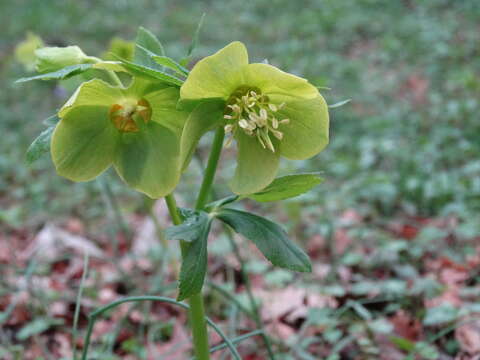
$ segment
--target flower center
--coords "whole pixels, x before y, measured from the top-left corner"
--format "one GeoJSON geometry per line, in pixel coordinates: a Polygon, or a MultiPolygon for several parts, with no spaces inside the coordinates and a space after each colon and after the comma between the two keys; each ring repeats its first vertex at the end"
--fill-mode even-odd
{"type": "Polygon", "coordinates": [[[225,125],[225,132],[230,135],[226,143],[226,147],[230,145],[237,130],[245,132],[249,136],[256,137],[263,148],[267,148],[275,153],[275,149],[271,137],[272,135],[280,141],[283,137],[283,133],[279,129],[280,125],[286,125],[291,121],[288,119],[283,119],[279,120],[276,113],[286,104],[277,105],[270,103],[268,96],[262,95],[260,89],[245,86],[241,86],[233,92],[228,101],[224,116],[227,121],[227,125],[225,125]]]}
{"type": "Polygon", "coordinates": [[[131,99],[127,99],[119,104],[113,104],[110,108],[110,119],[117,129],[122,132],[138,132],[142,124],[146,124],[151,118],[151,113],[152,113],[150,105],[145,99],[135,100],[131,99]]]}

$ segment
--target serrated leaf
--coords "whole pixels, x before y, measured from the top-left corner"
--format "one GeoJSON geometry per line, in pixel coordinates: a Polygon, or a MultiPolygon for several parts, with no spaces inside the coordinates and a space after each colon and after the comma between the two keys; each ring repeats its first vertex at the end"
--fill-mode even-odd
{"type": "Polygon", "coordinates": [[[206,224],[210,221],[207,213],[203,211],[194,211],[187,216],[182,224],[176,226],[172,226],[166,229],[165,232],[166,238],[170,240],[183,240],[189,242],[195,241],[197,239],[201,236],[206,224]]]}
{"type": "Polygon", "coordinates": [[[30,77],[21,78],[15,81],[15,83],[21,83],[30,81],[35,80],[63,80],[82,73],[92,68],[92,64],[78,64],[74,65],[68,66],[56,71],[52,72],[38,75],[30,77]]]}
{"type": "Polygon", "coordinates": [[[155,35],[151,32],[143,27],[139,27],[136,38],[135,42],[137,46],[135,48],[133,63],[145,66],[153,69],[162,70],[162,67],[152,60],[150,54],[145,51],[146,50],[157,55],[164,55],[164,50],[162,45],[155,35]]]}
{"type": "Polygon", "coordinates": [[[207,214],[207,221],[201,221],[202,227],[195,230],[198,237],[189,243],[184,252],[180,274],[179,287],[179,293],[177,299],[179,301],[183,300],[201,291],[204,281],[207,269],[207,242],[211,224],[211,219],[207,214]]]}
{"type": "Polygon", "coordinates": [[[50,127],[51,126],[55,126],[60,120],[60,119],[57,114],[55,114],[43,120],[42,123],[46,126],[50,127]]]}
{"type": "Polygon", "coordinates": [[[260,202],[265,202],[282,200],[298,196],[307,192],[322,182],[323,180],[318,174],[313,173],[309,174],[300,174],[283,176],[275,179],[271,184],[261,191],[247,196],[247,197],[260,202]]]}
{"type": "Polygon", "coordinates": [[[289,239],[287,234],[280,226],[273,222],[260,216],[237,210],[224,208],[219,211],[216,216],[231,227],[236,231],[255,243],[256,245],[263,254],[273,265],[301,272],[311,272],[311,264],[308,256],[305,252],[289,239]]]}
{"type": "Polygon", "coordinates": [[[50,126],[39,135],[31,144],[27,150],[26,155],[26,163],[31,164],[39,159],[41,156],[50,151],[50,143],[51,139],[55,126],[50,126]]]}

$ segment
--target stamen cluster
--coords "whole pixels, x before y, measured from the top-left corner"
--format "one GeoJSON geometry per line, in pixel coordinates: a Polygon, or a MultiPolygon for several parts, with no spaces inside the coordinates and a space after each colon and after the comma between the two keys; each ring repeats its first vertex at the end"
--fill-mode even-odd
{"type": "Polygon", "coordinates": [[[149,103],[144,98],[139,100],[128,100],[121,103],[112,105],[110,108],[110,118],[115,127],[122,132],[135,132],[139,131],[139,126],[138,121],[142,119],[145,124],[151,119],[151,108],[149,103]]]}
{"type": "Polygon", "coordinates": [[[283,137],[283,132],[279,131],[279,126],[288,124],[291,120],[285,119],[278,120],[276,112],[284,107],[284,103],[277,105],[270,103],[268,97],[261,94],[259,90],[254,90],[248,89],[244,95],[233,96],[229,102],[226,113],[223,117],[229,122],[225,126],[225,132],[230,135],[226,143],[226,147],[230,145],[237,130],[240,129],[250,136],[255,136],[263,148],[267,148],[275,153],[275,149],[270,136],[272,135],[280,141],[283,137]]]}

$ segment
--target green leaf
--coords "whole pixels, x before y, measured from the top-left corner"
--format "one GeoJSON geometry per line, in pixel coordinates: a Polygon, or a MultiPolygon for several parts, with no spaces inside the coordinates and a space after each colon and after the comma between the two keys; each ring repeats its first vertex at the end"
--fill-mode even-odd
{"type": "Polygon", "coordinates": [[[40,158],[41,156],[50,151],[50,143],[51,139],[55,126],[50,126],[39,135],[31,144],[28,149],[26,153],[26,163],[31,164],[40,158]]]}
{"type": "Polygon", "coordinates": [[[23,341],[34,335],[39,334],[47,330],[52,326],[59,325],[63,324],[63,320],[59,319],[38,318],[22,327],[18,332],[16,336],[17,340],[23,341]]]}
{"type": "Polygon", "coordinates": [[[137,44],[136,47],[140,49],[146,53],[154,62],[164,67],[170,68],[172,70],[184,76],[187,76],[189,72],[190,71],[169,57],[165,56],[161,56],[152,52],[145,48],[140,45],[137,44]]]}
{"type": "Polygon", "coordinates": [[[287,233],[278,225],[265,218],[245,212],[232,209],[223,208],[216,215],[218,218],[233,228],[233,230],[254,242],[259,249],[270,262],[274,265],[296,271],[307,272],[311,272],[311,266],[309,258],[307,254],[288,238],[287,233]]]}
{"type": "Polygon", "coordinates": [[[162,68],[156,62],[151,59],[149,52],[158,55],[164,55],[164,51],[163,47],[160,42],[153,33],[143,27],[139,27],[137,34],[136,41],[136,45],[133,62],[136,64],[145,66],[154,69],[161,70],[162,68]]]}
{"type": "Polygon", "coordinates": [[[200,31],[202,27],[206,13],[203,13],[200,19],[190,45],[188,49],[187,56],[188,59],[193,53],[198,43],[198,42],[200,31]]]}
{"type": "Polygon", "coordinates": [[[15,83],[21,83],[30,81],[35,80],[61,80],[69,78],[73,76],[78,75],[92,68],[92,64],[76,64],[78,65],[73,65],[65,67],[59,70],[52,72],[38,75],[30,77],[21,78],[15,81],[15,83]]]}
{"type": "Polygon", "coordinates": [[[46,126],[50,127],[51,126],[55,126],[60,120],[60,119],[57,114],[55,114],[51,116],[45,119],[44,119],[42,123],[46,126]]]}
{"type": "Polygon", "coordinates": [[[247,196],[247,197],[260,202],[265,202],[282,200],[298,196],[307,192],[322,182],[323,180],[318,174],[314,173],[308,174],[299,174],[283,176],[275,179],[271,184],[261,191],[247,196]]]}
{"type": "Polygon", "coordinates": [[[172,75],[166,73],[157,69],[149,67],[143,65],[139,65],[129,61],[123,59],[119,59],[123,66],[130,72],[134,75],[152,80],[152,79],[159,80],[172,85],[180,86],[184,83],[182,80],[172,75]]]}
{"type": "Polygon", "coordinates": [[[188,76],[189,70],[184,67],[172,59],[168,57],[164,56],[158,56],[154,55],[156,56],[152,56],[152,59],[159,64],[165,67],[167,67],[182,75],[187,76],[188,76]]]}
{"type": "Polygon", "coordinates": [[[414,343],[407,339],[402,337],[392,336],[388,338],[392,343],[396,345],[398,349],[409,352],[413,350],[415,347],[415,343],[414,343]]]}
{"type": "Polygon", "coordinates": [[[198,238],[187,244],[186,250],[184,252],[180,275],[178,301],[183,300],[201,291],[204,281],[207,269],[207,242],[211,224],[211,219],[208,215],[206,221],[202,220],[201,225],[196,231],[198,238]]]}
{"type": "Polygon", "coordinates": [[[206,225],[210,220],[208,214],[203,211],[193,211],[187,216],[182,224],[175,226],[170,227],[165,230],[165,234],[167,239],[172,240],[183,240],[189,242],[191,242],[201,237],[204,229],[206,225]]]}
{"type": "Polygon", "coordinates": [[[434,326],[443,324],[451,322],[457,319],[459,313],[458,309],[450,305],[441,305],[436,307],[428,308],[422,323],[427,326],[434,326]]]}

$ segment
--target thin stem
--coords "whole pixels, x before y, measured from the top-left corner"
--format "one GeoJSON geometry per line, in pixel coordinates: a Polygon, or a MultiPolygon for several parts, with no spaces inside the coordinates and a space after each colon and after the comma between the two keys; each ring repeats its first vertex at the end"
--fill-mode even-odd
{"type": "MultiPolygon", "coordinates": [[[[117,300],[97,309],[89,315],[88,326],[82,356],[82,360],[87,360],[88,349],[93,329],[96,319],[104,313],[123,303],[142,301],[156,301],[163,302],[178,306],[187,310],[191,308],[186,304],[167,297],[155,296],[134,296],[117,300]]],[[[218,326],[218,325],[206,316],[204,319],[219,335],[223,340],[236,360],[241,360],[241,358],[233,343],[218,326]]],[[[197,360],[201,360],[201,357],[197,357],[197,360]]]]}
{"type": "MultiPolygon", "coordinates": [[[[240,251],[235,241],[232,233],[230,229],[225,226],[225,230],[235,256],[240,266],[240,272],[252,309],[251,313],[258,329],[262,330],[264,329],[260,314],[260,310],[257,303],[254,298],[250,280],[248,275],[245,270],[245,263],[240,253],[240,251]]],[[[266,333],[262,331],[262,336],[270,358],[271,360],[275,360],[275,356],[273,352],[271,344],[270,339],[266,333]]]]}
{"type": "Polygon", "coordinates": [[[211,192],[213,181],[222,149],[224,137],[225,135],[223,127],[221,126],[217,128],[213,142],[211,151],[205,171],[204,176],[200,190],[196,202],[195,208],[198,210],[203,209],[207,202],[211,192]]]}
{"type": "Polygon", "coordinates": [[[73,360],[76,360],[76,352],[77,348],[76,344],[78,328],[78,323],[80,312],[82,295],[85,281],[87,277],[89,259],[88,252],[85,252],[84,257],[83,270],[82,275],[76,300],[76,304],[74,313],[73,326],[72,338],[74,343],[73,348],[73,357],[72,355],[73,360]]]}

